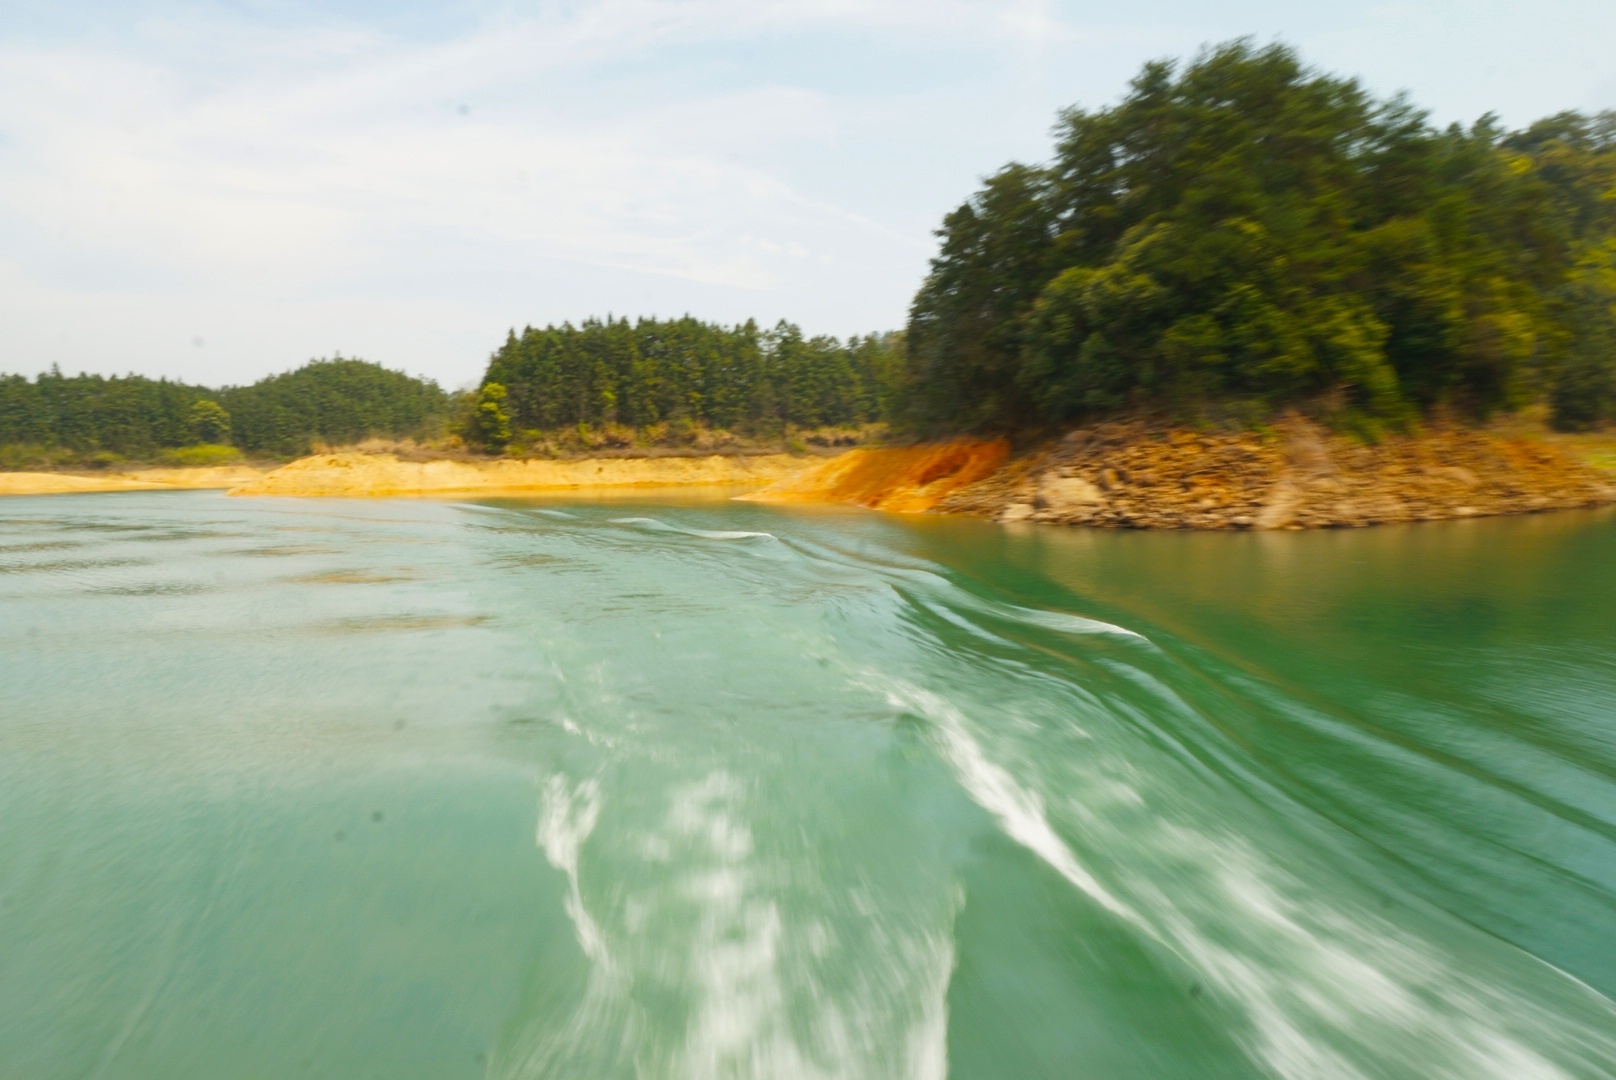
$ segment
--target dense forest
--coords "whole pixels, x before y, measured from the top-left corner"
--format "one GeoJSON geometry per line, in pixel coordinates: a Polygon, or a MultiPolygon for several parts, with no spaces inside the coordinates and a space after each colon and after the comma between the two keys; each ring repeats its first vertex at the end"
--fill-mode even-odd
{"type": "Polygon", "coordinates": [[[391,437],[416,436],[442,428],[449,414],[450,397],[434,384],[357,359],[316,360],[301,368],[245,386],[213,389],[135,376],[64,375],[54,369],[31,380],[19,375],[0,375],[0,456],[13,465],[109,460],[116,457],[150,460],[176,448],[199,445],[229,445],[258,456],[288,456],[306,452],[313,442],[350,443],[373,435],[391,437]]]}
{"type": "Polygon", "coordinates": [[[892,335],[855,336],[844,343],[832,337],[805,337],[796,326],[784,322],[762,331],[753,322],[728,328],[687,317],[673,320],[610,318],[511,333],[489,362],[473,427],[479,441],[498,444],[513,431],[550,431],[579,425],[642,428],[674,421],[767,434],[786,427],[859,426],[889,414],[899,355],[892,335]]]}
{"type": "Polygon", "coordinates": [[[1148,63],[1117,106],[1061,115],[1053,162],[1005,167],[942,223],[940,252],[912,306],[899,404],[911,425],[924,432],[1059,424],[1124,408],[1200,409],[1208,402],[1244,401],[1261,408],[1308,398],[1369,429],[1443,405],[1473,417],[1547,397],[1559,426],[1576,428],[1611,418],[1616,400],[1616,114],[1556,116],[1510,134],[1490,118],[1440,130],[1404,99],[1376,100],[1355,82],[1309,71],[1290,48],[1236,42],[1208,50],[1181,69],[1169,62],[1148,63]]]}

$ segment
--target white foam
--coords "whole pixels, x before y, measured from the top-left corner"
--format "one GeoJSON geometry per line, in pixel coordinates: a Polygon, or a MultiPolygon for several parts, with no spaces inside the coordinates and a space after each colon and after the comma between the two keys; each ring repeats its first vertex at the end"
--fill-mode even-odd
{"type": "Polygon", "coordinates": [[[596,825],[601,805],[598,782],[590,778],[571,786],[563,775],[550,776],[545,786],[536,838],[551,865],[565,873],[569,882],[569,892],[564,905],[581,948],[591,960],[603,964],[608,961],[605,939],[583,903],[579,878],[579,855],[581,847],[596,825]]]}
{"type": "Polygon", "coordinates": [[[1090,618],[1052,611],[1033,609],[1010,605],[1003,605],[1004,609],[1019,621],[1064,633],[1080,635],[1101,635],[1116,636],[1139,641],[1148,641],[1145,635],[1121,626],[1090,618]]]}
{"type": "Polygon", "coordinates": [[[611,519],[612,524],[627,525],[652,531],[672,533],[706,539],[723,540],[736,540],[757,538],[774,540],[778,538],[769,532],[737,530],[705,530],[680,527],[653,518],[643,517],[626,517],[611,519]]]}
{"type": "MultiPolygon", "coordinates": [[[[494,1074],[512,1078],[633,1073],[673,1080],[860,1080],[867,1078],[944,1080],[947,1069],[947,990],[954,963],[952,924],[962,899],[957,888],[923,895],[920,910],[905,903],[890,911],[877,905],[850,924],[834,920],[846,896],[841,890],[794,892],[786,864],[761,854],[746,812],[753,792],[730,773],[719,770],[672,790],[663,823],[628,844],[649,861],[602,920],[612,962],[593,965],[589,986],[569,1023],[527,1027],[495,1064],[494,1074]],[[681,1027],[662,1028],[634,1002],[633,991],[641,985],[675,989],[688,1009],[681,1027]],[[843,978],[827,982],[825,971],[836,970],[843,978]]],[[[540,842],[553,863],[575,875],[580,846],[598,820],[601,799],[595,784],[552,777],[545,787],[540,842]]],[[[568,908],[578,919],[581,941],[601,934],[579,904],[568,908]]],[[[605,956],[606,944],[585,950],[605,956]]]]}
{"type": "Polygon", "coordinates": [[[1073,635],[1090,635],[1111,636],[1149,643],[1149,639],[1144,635],[1125,627],[1100,620],[1061,612],[1023,607],[1018,605],[988,601],[956,586],[935,574],[928,574],[927,577],[943,584],[947,592],[946,605],[969,609],[992,616],[1073,635]]]}
{"type": "MultiPolygon", "coordinates": [[[[1558,1041],[1577,1026],[1532,1002],[1494,989],[1475,990],[1475,977],[1462,974],[1432,948],[1373,916],[1311,902],[1304,907],[1288,895],[1291,881],[1282,870],[1238,840],[1171,826],[1166,834],[1213,870],[1214,897],[1194,894],[1205,907],[1191,914],[1183,901],[1156,892],[1148,911],[1170,945],[1227,997],[1239,1003],[1251,1025],[1249,1052],[1274,1075],[1294,1080],[1364,1080],[1417,1062],[1423,1076],[1458,1080],[1568,1080],[1571,1075],[1520,1041],[1526,1032],[1558,1041]]],[[[1614,1048],[1610,1040],[1585,1029],[1572,1040],[1591,1036],[1608,1056],[1614,1048]]]]}
{"type": "MultiPolygon", "coordinates": [[[[948,991],[956,961],[954,938],[952,932],[930,936],[924,940],[913,967],[921,976],[918,996],[922,1009],[906,1035],[908,1075],[916,1080],[946,1080],[948,1070],[947,1047],[948,1012],[947,1005],[948,991]]],[[[953,893],[951,914],[956,913],[963,902],[963,894],[957,889],[953,893]]]]}
{"type": "Polygon", "coordinates": [[[760,539],[777,540],[774,534],[761,531],[729,530],[710,530],[686,529],[681,531],[687,534],[703,538],[721,540],[760,539]]]}
{"type": "Polygon", "coordinates": [[[686,969],[695,1003],[673,1073],[682,1077],[756,1076],[804,1077],[816,1075],[792,1038],[785,1016],[785,996],[779,970],[783,924],[778,904],[757,889],[753,870],[746,864],[754,848],[751,833],[738,813],[744,790],[736,779],[720,770],[676,793],[668,819],[669,830],[688,853],[687,863],[696,864],[680,890],[700,910],[698,925],[690,937],[686,969]]]}
{"type": "MultiPolygon", "coordinates": [[[[1038,792],[989,757],[964,713],[941,695],[888,676],[871,674],[867,682],[893,704],[931,719],[941,754],[971,798],[994,816],[1004,833],[1044,861],[1082,892],[1187,963],[1222,1000],[1239,1008],[1249,1026],[1239,1037],[1255,1063],[1268,1074],[1288,1080],[1359,1080],[1395,1074],[1417,1062],[1422,1075],[1447,1080],[1569,1080],[1568,1063],[1616,1059],[1616,1041],[1599,1030],[1460,972],[1439,948],[1414,938],[1367,912],[1318,899],[1296,900],[1305,890],[1283,868],[1236,837],[1212,835],[1161,817],[1131,818],[1127,833],[1101,813],[1076,813],[1099,843],[1126,844],[1134,853],[1112,885],[1101,884],[1056,832],[1038,792]],[[1162,880],[1174,881],[1174,892],[1163,891],[1162,880]]],[[[1098,778],[1094,788],[1113,804],[1144,805],[1148,793],[1098,778]]]]}
{"type": "Polygon", "coordinates": [[[1070,882],[1109,911],[1137,925],[1144,925],[1138,914],[1119,900],[1084,868],[1049,823],[1038,795],[1017,784],[1011,773],[988,759],[969,733],[964,716],[953,705],[939,695],[899,680],[886,680],[888,702],[895,707],[916,709],[934,721],[942,742],[942,748],[958,779],[975,802],[997,818],[1005,833],[1038,856],[1070,882]]]}

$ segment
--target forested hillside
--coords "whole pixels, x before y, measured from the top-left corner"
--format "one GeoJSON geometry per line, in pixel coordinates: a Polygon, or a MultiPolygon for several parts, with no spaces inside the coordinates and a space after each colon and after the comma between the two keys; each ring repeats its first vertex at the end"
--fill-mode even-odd
{"type": "Polygon", "coordinates": [[[140,377],[66,376],[54,370],[31,380],[19,375],[0,375],[0,464],[21,465],[80,460],[95,453],[150,459],[168,450],[201,444],[234,446],[251,455],[289,456],[305,452],[313,442],[346,443],[374,435],[389,437],[418,436],[444,425],[450,399],[437,385],[357,359],[315,360],[299,369],[246,386],[214,389],[140,377]]]}
{"type": "Polygon", "coordinates": [[[1311,397],[1371,427],[1444,404],[1473,417],[1548,396],[1560,426],[1579,427],[1610,417],[1616,405],[1616,116],[1560,115],[1511,134],[1487,117],[1468,128],[1437,128],[1404,99],[1376,100],[1354,81],[1311,72],[1290,49],[1237,42],[1210,50],[1186,66],[1149,63],[1116,107],[1063,113],[1049,165],[1009,165],[942,223],[940,252],[912,307],[901,406],[914,425],[928,432],[1052,424],[1140,406],[1193,412],[1209,401],[1248,401],[1259,408],[1311,397]]]}
{"type": "Polygon", "coordinates": [[[449,396],[435,384],[361,360],[339,359],[314,361],[303,367],[247,386],[220,390],[217,400],[231,414],[235,443],[248,451],[287,456],[305,452],[313,440],[335,445],[358,442],[373,435],[386,438],[427,437],[439,434],[450,410],[449,396]]]}
{"type": "Polygon", "coordinates": [[[514,332],[492,357],[484,378],[484,402],[505,416],[511,429],[546,431],[579,425],[640,427],[681,420],[722,429],[778,430],[785,424],[807,427],[862,424],[883,418],[890,409],[899,351],[892,335],[855,336],[844,343],[832,337],[805,337],[796,326],[784,322],[762,331],[752,322],[730,328],[687,317],[673,320],[611,318],[514,332]]]}

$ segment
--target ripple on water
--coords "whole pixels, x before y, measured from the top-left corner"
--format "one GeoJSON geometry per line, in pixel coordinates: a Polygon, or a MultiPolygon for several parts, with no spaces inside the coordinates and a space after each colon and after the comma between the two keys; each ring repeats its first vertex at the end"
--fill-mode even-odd
{"type": "Polygon", "coordinates": [[[348,570],[337,570],[293,576],[287,580],[299,583],[316,585],[337,584],[384,584],[419,580],[419,575],[413,573],[348,570]]]}
{"type": "Polygon", "coordinates": [[[472,628],[488,625],[494,621],[489,615],[427,615],[395,614],[348,617],[316,623],[310,629],[317,633],[334,635],[446,630],[472,628]]]}
{"type": "Polygon", "coordinates": [[[137,597],[191,596],[213,591],[217,586],[193,582],[150,582],[125,585],[97,587],[87,590],[95,595],[137,597]]]}
{"type": "Polygon", "coordinates": [[[103,569],[145,565],[151,565],[155,560],[148,558],[120,557],[111,557],[99,559],[60,560],[26,563],[12,563],[0,562],[0,574],[55,573],[66,574],[103,569]]]}

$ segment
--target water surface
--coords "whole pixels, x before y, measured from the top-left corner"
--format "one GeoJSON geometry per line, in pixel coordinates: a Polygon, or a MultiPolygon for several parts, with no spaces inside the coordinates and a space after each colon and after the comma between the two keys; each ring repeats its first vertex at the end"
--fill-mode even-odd
{"type": "Polygon", "coordinates": [[[1542,1078],[1616,1076],[1616,517],[1593,513],[1286,535],[1127,534],[643,496],[606,502],[243,500],[205,492],[11,498],[0,505],[0,1073],[21,1077],[641,1077],[1542,1078]]]}

